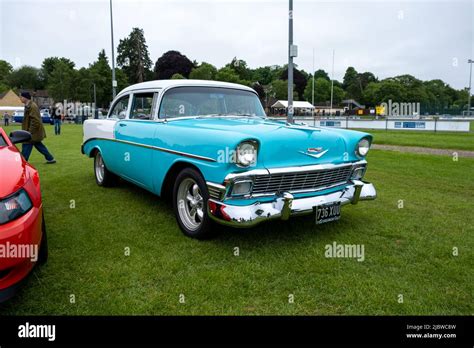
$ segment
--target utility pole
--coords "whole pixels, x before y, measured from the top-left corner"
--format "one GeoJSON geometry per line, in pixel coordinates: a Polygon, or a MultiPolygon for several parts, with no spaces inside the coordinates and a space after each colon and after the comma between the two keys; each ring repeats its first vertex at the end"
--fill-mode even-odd
{"type": "Polygon", "coordinates": [[[97,84],[93,83],[93,88],[94,104],[94,118],[96,119],[98,118],[98,114],[96,98],[96,85],[97,84]]]}
{"type": "Polygon", "coordinates": [[[289,32],[288,55],[288,100],[287,119],[287,123],[294,123],[293,116],[294,112],[293,107],[293,58],[297,56],[297,46],[293,44],[293,0],[289,0],[289,32]]]}
{"type": "Polygon", "coordinates": [[[332,65],[331,82],[331,92],[330,109],[330,113],[332,113],[333,105],[333,96],[334,78],[334,62],[335,50],[333,49],[332,65]]]}
{"type": "Polygon", "coordinates": [[[470,116],[471,114],[471,87],[472,69],[472,65],[474,62],[474,60],[470,59],[468,59],[468,64],[470,64],[470,76],[469,81],[468,98],[468,111],[467,116],[470,116]]]}
{"type": "Polygon", "coordinates": [[[116,82],[115,71],[115,62],[114,45],[113,26],[113,19],[112,4],[112,0],[110,0],[110,14],[111,34],[111,41],[112,55],[111,53],[112,61],[112,97],[115,98],[116,94],[117,80],[116,82]]]}
{"type": "MultiPolygon", "coordinates": [[[[313,50],[313,54],[312,71],[312,104],[314,107],[314,96],[315,78],[315,62],[314,47],[313,50]]],[[[313,110],[313,115],[314,113],[314,108],[313,110]]]]}

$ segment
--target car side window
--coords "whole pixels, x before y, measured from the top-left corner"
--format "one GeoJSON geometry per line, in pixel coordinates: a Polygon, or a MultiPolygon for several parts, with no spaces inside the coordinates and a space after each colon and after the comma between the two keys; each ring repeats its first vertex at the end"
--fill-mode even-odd
{"type": "Polygon", "coordinates": [[[124,119],[126,118],[127,109],[128,107],[129,97],[128,95],[123,97],[114,105],[114,106],[109,116],[109,118],[113,118],[124,119]]]}
{"type": "Polygon", "coordinates": [[[154,95],[153,91],[148,93],[138,93],[133,95],[132,104],[130,115],[130,119],[146,120],[150,120],[153,118],[152,114],[154,95]]]}
{"type": "Polygon", "coordinates": [[[7,144],[2,135],[0,135],[0,147],[6,146],[7,144]]]}

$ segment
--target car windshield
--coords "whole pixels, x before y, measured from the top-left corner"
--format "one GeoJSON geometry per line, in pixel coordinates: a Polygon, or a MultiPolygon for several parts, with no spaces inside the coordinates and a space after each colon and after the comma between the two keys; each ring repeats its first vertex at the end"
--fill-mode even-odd
{"type": "Polygon", "coordinates": [[[258,97],[255,93],[244,90],[216,87],[176,87],[167,91],[163,97],[160,107],[159,118],[170,118],[192,116],[235,116],[258,117],[265,117],[265,113],[258,97]]]}

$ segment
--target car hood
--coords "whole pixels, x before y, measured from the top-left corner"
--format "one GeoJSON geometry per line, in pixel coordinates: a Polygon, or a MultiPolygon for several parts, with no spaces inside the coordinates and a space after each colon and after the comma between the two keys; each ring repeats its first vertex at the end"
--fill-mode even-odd
{"type": "Polygon", "coordinates": [[[258,167],[264,166],[268,168],[309,165],[323,163],[340,163],[359,159],[354,157],[355,144],[364,136],[370,136],[365,133],[353,131],[312,127],[303,125],[288,125],[284,122],[265,119],[246,117],[211,117],[205,118],[183,119],[170,122],[196,131],[209,132],[206,148],[211,144],[217,146],[224,144],[233,148],[242,141],[248,139],[256,139],[260,145],[258,157],[258,167]]]}
{"type": "Polygon", "coordinates": [[[26,181],[28,180],[26,167],[26,163],[21,156],[15,146],[5,146],[0,148],[0,198],[3,198],[15,192],[25,185],[26,181]]]}

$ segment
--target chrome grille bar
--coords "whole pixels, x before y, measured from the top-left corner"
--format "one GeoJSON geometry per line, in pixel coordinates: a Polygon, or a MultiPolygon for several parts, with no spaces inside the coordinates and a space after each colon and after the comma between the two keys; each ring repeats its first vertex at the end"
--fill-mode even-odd
{"type": "Polygon", "coordinates": [[[335,168],[310,171],[283,173],[260,175],[255,176],[255,179],[252,192],[253,195],[264,194],[273,194],[287,191],[316,190],[341,184],[348,182],[352,171],[352,165],[345,166],[340,166],[335,168]]]}

